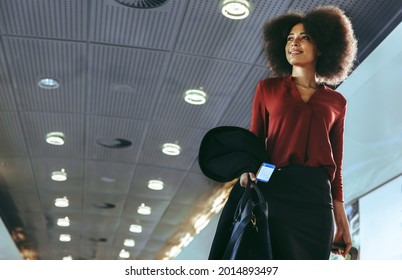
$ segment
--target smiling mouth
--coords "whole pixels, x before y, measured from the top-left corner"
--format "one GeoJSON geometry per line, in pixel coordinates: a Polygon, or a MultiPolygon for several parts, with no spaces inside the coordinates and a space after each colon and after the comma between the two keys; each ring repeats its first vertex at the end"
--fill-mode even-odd
{"type": "Polygon", "coordinates": [[[300,51],[289,51],[288,53],[291,55],[295,55],[303,53],[300,51]]]}

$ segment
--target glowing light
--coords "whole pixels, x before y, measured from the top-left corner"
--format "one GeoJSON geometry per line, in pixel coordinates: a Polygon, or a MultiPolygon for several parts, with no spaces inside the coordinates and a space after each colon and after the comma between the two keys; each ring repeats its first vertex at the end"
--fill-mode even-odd
{"type": "Polygon", "coordinates": [[[163,181],[157,180],[150,180],[148,183],[148,188],[154,190],[162,190],[164,188],[164,184],[163,181]]]}
{"type": "Polygon", "coordinates": [[[56,171],[52,172],[51,177],[52,180],[57,181],[63,181],[67,180],[67,174],[64,169],[61,169],[61,171],[56,171]]]}
{"type": "Polygon", "coordinates": [[[181,151],[181,147],[179,145],[171,143],[165,143],[162,148],[162,152],[167,155],[175,156],[179,155],[181,151]]]}
{"type": "Polygon", "coordinates": [[[248,1],[244,0],[223,0],[222,5],[222,10],[221,10],[223,15],[231,19],[237,20],[247,18],[250,12],[250,5],[248,1]]]}
{"type": "Polygon", "coordinates": [[[151,213],[151,207],[148,206],[143,203],[138,207],[137,212],[138,213],[142,215],[150,215],[151,213]]]}

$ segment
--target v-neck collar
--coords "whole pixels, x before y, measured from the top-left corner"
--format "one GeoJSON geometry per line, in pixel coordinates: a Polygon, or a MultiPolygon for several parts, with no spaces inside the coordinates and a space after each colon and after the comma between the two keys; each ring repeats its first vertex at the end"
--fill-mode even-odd
{"type": "Polygon", "coordinates": [[[304,101],[299,91],[293,78],[293,76],[289,75],[286,80],[288,88],[290,92],[291,96],[298,100],[304,104],[308,104],[313,98],[315,96],[318,94],[322,93],[323,89],[326,89],[326,86],[322,84],[319,84],[319,86],[315,92],[311,95],[308,101],[304,101]]]}

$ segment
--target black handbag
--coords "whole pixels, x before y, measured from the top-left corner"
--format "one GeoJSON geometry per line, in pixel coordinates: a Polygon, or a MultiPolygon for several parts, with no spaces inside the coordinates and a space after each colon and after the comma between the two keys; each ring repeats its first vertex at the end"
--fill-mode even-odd
{"type": "Polygon", "coordinates": [[[223,259],[230,260],[272,260],[272,254],[268,221],[268,205],[258,186],[249,179],[241,198],[238,203],[233,220],[233,225],[231,229],[231,235],[224,254],[223,259]]]}
{"type": "MultiPolygon", "coordinates": [[[[245,188],[235,185],[222,212],[208,258],[212,260],[231,259],[242,259],[246,260],[259,259],[272,259],[268,225],[268,206],[258,186],[249,180],[250,184],[245,188]]],[[[232,126],[220,126],[209,130],[203,138],[200,145],[198,163],[203,173],[209,178],[218,182],[230,182],[247,172],[256,172],[263,162],[266,162],[265,144],[252,132],[244,128],[232,126]]]]}

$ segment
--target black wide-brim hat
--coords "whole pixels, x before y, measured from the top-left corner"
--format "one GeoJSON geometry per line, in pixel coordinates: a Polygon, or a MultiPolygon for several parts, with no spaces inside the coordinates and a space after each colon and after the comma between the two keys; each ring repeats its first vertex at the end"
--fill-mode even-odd
{"type": "Polygon", "coordinates": [[[198,160],[200,168],[204,175],[213,180],[219,182],[229,182],[237,178],[244,172],[251,172],[256,173],[261,165],[266,159],[265,145],[257,136],[248,130],[240,127],[232,126],[221,126],[209,130],[204,136],[200,145],[198,160]]]}

